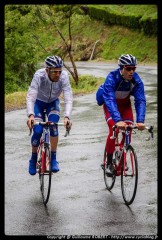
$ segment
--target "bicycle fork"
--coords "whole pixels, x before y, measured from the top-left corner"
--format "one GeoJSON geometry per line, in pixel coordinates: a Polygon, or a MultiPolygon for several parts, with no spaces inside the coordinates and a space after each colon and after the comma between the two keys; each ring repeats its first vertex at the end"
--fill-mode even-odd
{"type": "Polygon", "coordinates": [[[38,173],[41,173],[42,171],[42,167],[44,166],[43,162],[44,164],[44,156],[45,152],[44,151],[43,144],[44,142],[42,138],[40,141],[40,144],[37,151],[38,157],[36,168],[38,173]]]}
{"type": "Polygon", "coordinates": [[[128,176],[127,173],[128,169],[127,162],[127,158],[130,158],[131,165],[129,166],[131,169],[129,175],[130,176],[132,176],[132,178],[135,174],[134,158],[134,155],[131,149],[128,153],[125,147],[123,154],[124,158],[124,159],[123,163],[124,162],[123,166],[124,170],[123,168],[124,175],[123,173],[124,176],[128,176]],[[128,155],[129,153],[129,157],[128,155]]]}

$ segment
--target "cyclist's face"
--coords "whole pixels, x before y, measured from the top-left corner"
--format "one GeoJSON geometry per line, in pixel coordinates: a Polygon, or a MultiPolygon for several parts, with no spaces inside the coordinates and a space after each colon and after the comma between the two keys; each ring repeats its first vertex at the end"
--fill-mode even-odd
{"type": "Polygon", "coordinates": [[[131,66],[124,66],[123,70],[122,71],[122,72],[124,79],[128,80],[132,80],[134,72],[136,68],[137,67],[131,66]]]}
{"type": "Polygon", "coordinates": [[[46,73],[47,71],[48,77],[49,77],[51,81],[56,82],[59,80],[62,70],[62,68],[46,68],[46,73]]]}

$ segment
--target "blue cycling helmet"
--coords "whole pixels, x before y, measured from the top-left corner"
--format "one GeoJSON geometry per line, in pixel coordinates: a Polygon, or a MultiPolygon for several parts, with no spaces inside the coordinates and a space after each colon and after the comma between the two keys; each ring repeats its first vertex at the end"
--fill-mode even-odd
{"type": "Polygon", "coordinates": [[[129,54],[124,54],[120,56],[118,60],[118,64],[120,67],[124,67],[124,65],[136,66],[137,64],[137,60],[133,55],[129,54]]]}
{"type": "Polygon", "coordinates": [[[45,64],[47,68],[53,67],[54,68],[61,68],[63,65],[63,61],[60,57],[56,56],[48,56],[45,60],[45,64]]]}

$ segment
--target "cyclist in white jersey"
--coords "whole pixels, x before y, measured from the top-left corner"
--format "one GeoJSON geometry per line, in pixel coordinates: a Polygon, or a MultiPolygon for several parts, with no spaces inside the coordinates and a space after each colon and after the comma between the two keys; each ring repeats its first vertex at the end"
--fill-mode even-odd
{"type": "MultiPolygon", "coordinates": [[[[28,90],[26,99],[27,109],[27,115],[28,117],[27,124],[30,130],[31,128],[31,121],[44,121],[44,110],[45,108],[48,117],[48,121],[58,122],[60,118],[60,102],[59,97],[63,92],[64,106],[64,126],[66,127],[67,122],[70,122],[70,128],[72,124],[70,118],[71,118],[73,98],[72,91],[67,71],[62,70],[63,65],[63,61],[60,57],[56,56],[48,56],[45,60],[45,68],[40,69],[36,71],[34,75],[31,83],[28,90]]],[[[31,138],[32,152],[31,157],[29,161],[29,173],[34,176],[36,173],[37,149],[39,145],[43,129],[42,125],[35,125],[33,129],[33,134],[31,138]]],[[[58,142],[58,127],[52,127],[50,130],[51,154],[51,162],[52,172],[59,172],[59,164],[56,158],[56,154],[58,142]]]]}

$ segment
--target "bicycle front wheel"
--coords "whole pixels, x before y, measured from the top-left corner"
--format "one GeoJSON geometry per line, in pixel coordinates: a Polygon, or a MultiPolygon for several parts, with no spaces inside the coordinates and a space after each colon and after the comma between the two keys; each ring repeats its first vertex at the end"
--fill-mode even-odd
{"type": "Polygon", "coordinates": [[[106,187],[109,191],[113,188],[116,178],[115,172],[112,176],[110,176],[106,173],[107,165],[107,155],[106,148],[105,146],[104,157],[104,180],[106,187]]]}
{"type": "Polygon", "coordinates": [[[51,187],[51,180],[52,176],[51,167],[51,157],[50,148],[48,147],[45,148],[44,159],[45,163],[44,164],[42,160],[40,175],[39,173],[40,183],[40,189],[42,194],[43,202],[46,205],[49,199],[51,187]]]}
{"type": "Polygon", "coordinates": [[[121,183],[122,195],[126,205],[131,205],[134,200],[136,193],[137,189],[138,177],[138,166],[136,153],[131,145],[128,145],[126,149],[125,159],[125,161],[123,156],[121,171],[121,183]]]}

